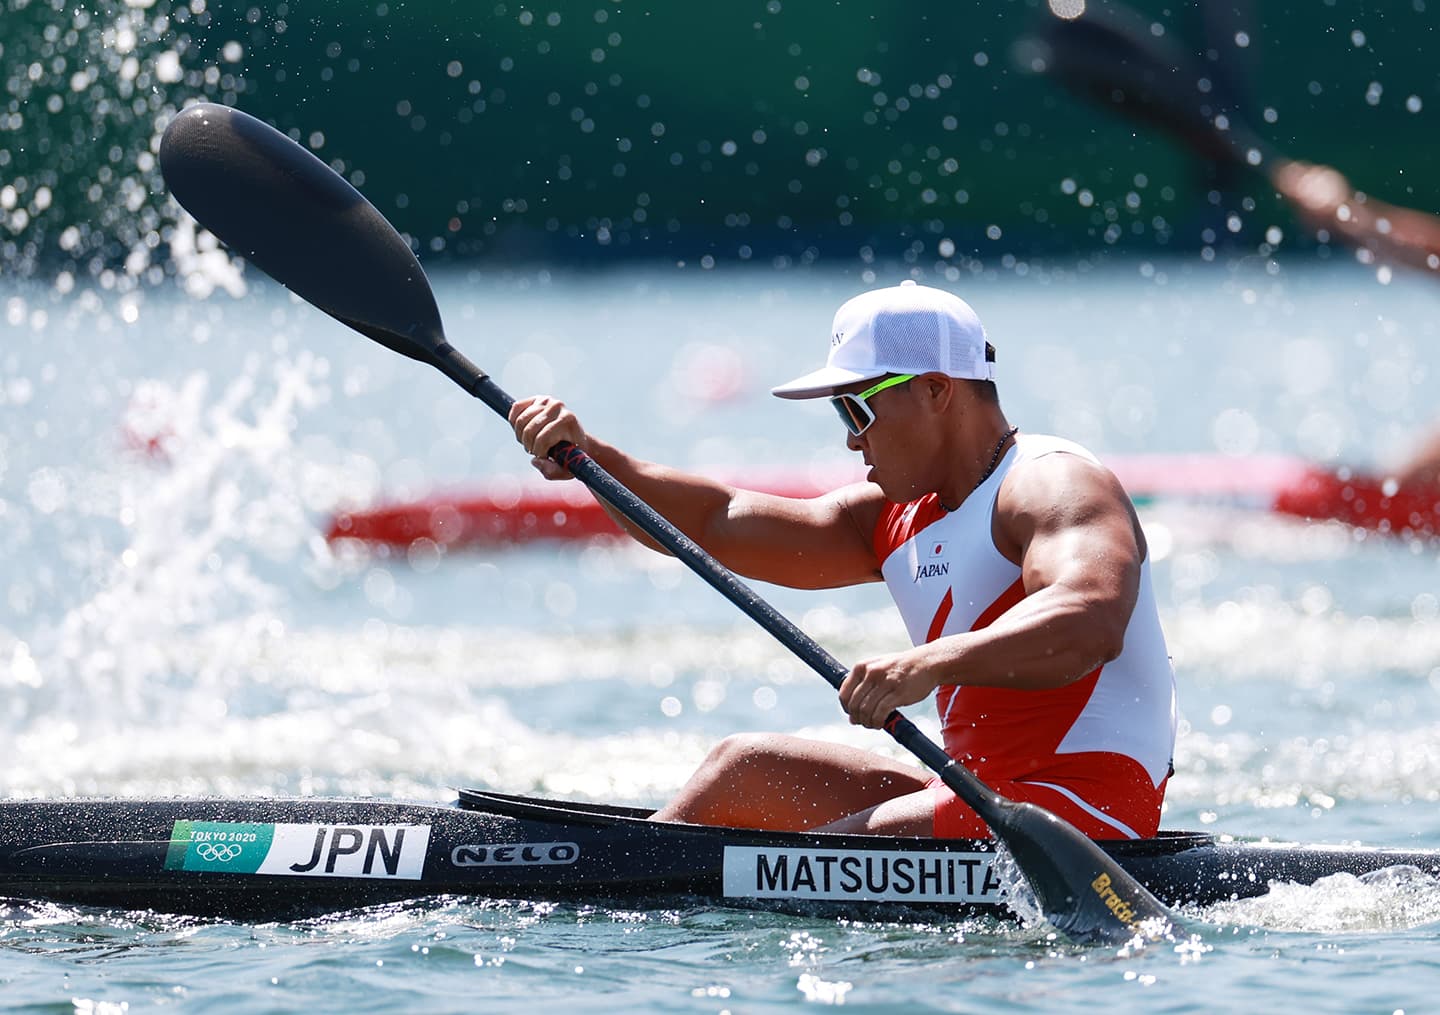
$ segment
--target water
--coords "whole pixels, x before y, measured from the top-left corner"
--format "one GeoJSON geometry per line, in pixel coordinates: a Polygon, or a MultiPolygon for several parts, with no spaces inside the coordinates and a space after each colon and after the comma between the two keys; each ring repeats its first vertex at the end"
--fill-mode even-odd
{"type": "MultiPolygon", "coordinates": [[[[666,798],[721,735],[770,728],[839,740],[900,756],[885,736],[847,726],[829,688],[679,565],[632,547],[555,545],[465,554],[365,555],[328,548],[318,532],[338,507],[524,476],[529,464],[501,422],[435,372],[385,351],[253,276],[242,298],[159,287],[121,291],[6,281],[0,296],[0,727],[7,747],[0,783],[3,795],[358,794],[445,801],[456,784],[643,805],[666,798]]],[[[1422,1010],[1440,983],[1434,952],[1440,885],[1398,870],[1191,913],[1198,938],[1136,955],[1068,946],[1037,926],[983,920],[929,925],[842,922],[699,908],[655,912],[453,899],[292,924],[258,926],[0,902],[0,991],[15,1010],[96,1012],[229,1003],[246,1011],[559,1008],[765,1011],[805,1002],[874,1010],[1052,1010],[1096,1003],[1170,1012],[1301,1005],[1318,1010],[1422,1010]]],[[[1164,825],[1306,840],[1434,847],[1440,840],[1440,623],[1435,549],[1217,507],[1161,503],[1145,509],[1163,615],[1179,678],[1183,721],[1164,825]]],[[[1144,450],[1298,454],[1321,461],[1392,464],[1428,420],[1440,359],[1433,282],[1409,275],[1382,282],[1355,265],[1111,261],[944,280],[976,304],[999,348],[1004,405],[1024,429],[1071,434],[1102,454],[1144,450]]],[[[648,457],[691,466],[835,465],[846,453],[826,407],[776,402],[765,389],[812,366],[837,303],[892,274],[675,268],[582,275],[535,270],[438,272],[435,283],[451,339],[514,395],[548,389],[572,402],[595,432],[648,457]]],[[[759,586],[760,592],[844,661],[904,643],[882,588],[819,595],[759,586]]]]}

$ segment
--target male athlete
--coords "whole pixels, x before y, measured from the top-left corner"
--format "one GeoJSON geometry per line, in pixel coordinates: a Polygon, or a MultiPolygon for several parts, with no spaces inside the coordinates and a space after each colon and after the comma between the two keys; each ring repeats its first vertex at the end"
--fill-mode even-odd
{"type": "MultiPolygon", "coordinates": [[[[774,389],[780,398],[830,398],[869,470],[866,480],[809,500],[749,491],[633,458],[588,433],[563,403],[541,396],[515,402],[509,420],[547,479],[570,475],[543,455],[560,441],[571,441],[729,568],[752,579],[816,590],[885,580],[907,626],[915,647],[856,663],[838,692],[852,723],[879,729],[891,711],[935,695],[946,751],[1007,798],[1035,801],[1094,838],[1146,838],[1156,833],[1175,735],[1174,682],[1153,596],[1145,540],[1132,505],[1116,478],[1082,447],[1058,438],[1018,433],[1003,414],[994,385],[994,352],[973,309],[948,292],[908,282],[855,296],[835,314],[827,366],[774,389]]],[[[989,837],[989,829],[938,778],[910,765],[855,748],[773,733],[726,737],[655,819],[770,829],[809,829],[950,837],[989,837]]]]}

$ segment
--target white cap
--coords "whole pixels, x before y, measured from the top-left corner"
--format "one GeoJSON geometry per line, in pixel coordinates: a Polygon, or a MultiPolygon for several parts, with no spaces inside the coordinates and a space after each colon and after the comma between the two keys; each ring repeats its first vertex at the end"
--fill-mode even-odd
{"type": "Polygon", "coordinates": [[[843,304],[835,314],[827,366],[772,389],[773,394],[782,398],[801,399],[833,395],[837,388],[891,374],[941,373],[960,379],[994,380],[993,362],[988,360],[985,330],[971,307],[953,294],[907,280],[897,286],[864,292],[843,304]]]}

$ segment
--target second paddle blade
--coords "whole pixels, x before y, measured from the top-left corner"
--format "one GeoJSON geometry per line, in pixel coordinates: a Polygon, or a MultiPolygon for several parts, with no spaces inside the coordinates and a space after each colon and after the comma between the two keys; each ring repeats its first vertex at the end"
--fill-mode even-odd
{"type": "Polygon", "coordinates": [[[229,247],[312,304],[385,346],[423,362],[434,362],[433,353],[444,335],[434,296],[415,255],[387,220],[350,184],[303,147],[270,126],[238,110],[204,102],[184,109],[171,123],[162,137],[159,156],[162,175],[180,205],[229,247]]]}

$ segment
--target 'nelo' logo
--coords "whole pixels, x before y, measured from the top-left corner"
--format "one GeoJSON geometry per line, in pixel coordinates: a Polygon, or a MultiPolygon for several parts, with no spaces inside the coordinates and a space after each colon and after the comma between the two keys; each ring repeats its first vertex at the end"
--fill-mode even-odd
{"type": "Polygon", "coordinates": [[[580,847],[575,842],[547,842],[542,843],[484,844],[470,844],[457,846],[451,852],[451,864],[458,867],[528,865],[566,865],[575,863],[580,855],[580,847]]]}

